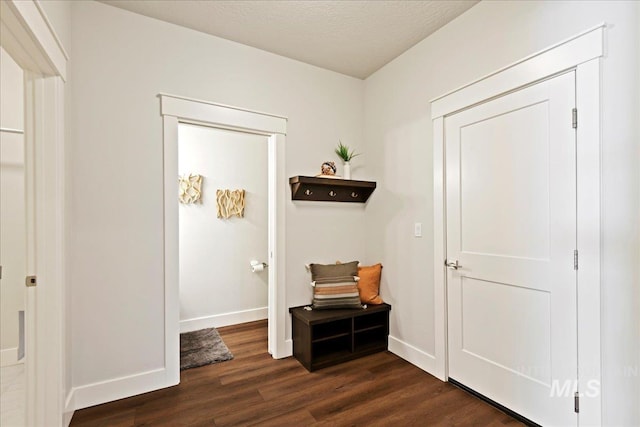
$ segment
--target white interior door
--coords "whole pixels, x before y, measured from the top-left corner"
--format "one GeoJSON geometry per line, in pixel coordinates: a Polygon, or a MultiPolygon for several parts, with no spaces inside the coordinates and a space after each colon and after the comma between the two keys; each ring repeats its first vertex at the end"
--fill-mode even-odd
{"type": "Polygon", "coordinates": [[[574,267],[574,252],[576,245],[576,137],[572,122],[572,110],[575,105],[575,72],[570,72],[484,103],[445,118],[447,261],[450,265],[447,271],[449,377],[537,423],[544,425],[577,425],[573,399],[577,376],[577,335],[576,296],[577,276],[574,267]]]}

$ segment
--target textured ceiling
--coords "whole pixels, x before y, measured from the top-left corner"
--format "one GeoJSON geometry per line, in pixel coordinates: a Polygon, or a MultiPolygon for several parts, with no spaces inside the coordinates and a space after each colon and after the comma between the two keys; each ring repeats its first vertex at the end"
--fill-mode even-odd
{"type": "Polygon", "coordinates": [[[346,0],[280,1],[162,0],[101,0],[106,4],[224,38],[358,78],[365,78],[402,53],[474,5],[477,0],[408,1],[404,0],[386,1],[366,0],[352,1],[346,0]]]}

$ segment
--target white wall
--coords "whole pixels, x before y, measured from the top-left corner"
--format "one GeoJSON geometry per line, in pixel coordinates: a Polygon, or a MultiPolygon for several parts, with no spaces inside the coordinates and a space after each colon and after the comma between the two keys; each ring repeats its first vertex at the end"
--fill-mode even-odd
{"type": "MultiPolygon", "coordinates": [[[[95,396],[98,402],[105,387],[125,393],[131,390],[122,385],[137,375],[164,367],[163,211],[162,126],[157,93],[164,92],[287,116],[286,175],[315,174],[324,160],[335,159],[333,149],[339,139],[363,152],[362,81],[265,52],[97,3],[85,1],[72,4],[71,116],[69,154],[70,209],[69,276],[72,293],[73,382],[77,393],[95,396]]],[[[289,200],[287,204],[286,252],[287,306],[310,303],[311,293],[304,263],[358,258],[365,250],[365,207],[340,204],[295,204],[289,200]]]]}
{"type": "Polygon", "coordinates": [[[639,258],[639,221],[638,128],[639,62],[639,2],[552,2],[532,1],[502,2],[484,1],[403,54],[365,81],[365,134],[368,172],[378,177],[377,197],[372,200],[367,210],[367,261],[384,263],[382,297],[394,306],[391,315],[391,335],[412,346],[427,359],[434,354],[434,337],[432,217],[432,130],[429,101],[434,98],[605,21],[609,24],[606,33],[606,55],[603,61],[602,216],[603,271],[602,276],[603,413],[607,425],[639,425],[640,380],[638,373],[640,331],[639,258]],[[413,238],[413,222],[423,222],[423,238],[413,238]]]}
{"type": "MultiPolygon", "coordinates": [[[[19,339],[18,311],[25,309],[25,295],[24,280],[26,272],[26,248],[24,142],[24,134],[0,131],[0,265],[2,265],[2,274],[0,294],[0,365],[16,364],[19,339]]],[[[0,48],[0,127],[24,131],[24,90],[22,70],[4,50],[0,48]]]]}
{"type": "Polygon", "coordinates": [[[0,96],[0,127],[24,131],[24,79],[22,70],[8,53],[2,48],[0,48],[0,92],[2,96],[0,96]]]}
{"type": "Polygon", "coordinates": [[[181,332],[220,326],[267,318],[268,272],[252,273],[250,269],[250,260],[254,259],[262,262],[267,260],[268,238],[267,140],[265,136],[180,124],[178,134],[178,169],[181,176],[196,174],[203,176],[201,203],[179,205],[180,297],[180,312],[181,332]],[[245,189],[245,209],[243,219],[235,216],[226,219],[217,218],[216,193],[217,189],[245,189]]]}

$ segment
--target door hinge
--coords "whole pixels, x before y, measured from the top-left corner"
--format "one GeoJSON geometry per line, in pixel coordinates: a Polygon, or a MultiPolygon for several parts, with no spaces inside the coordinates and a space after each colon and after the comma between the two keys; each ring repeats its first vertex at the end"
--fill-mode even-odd
{"type": "Polygon", "coordinates": [[[574,250],[574,270],[578,270],[578,250],[574,250]]]}
{"type": "Polygon", "coordinates": [[[575,413],[579,413],[579,392],[576,391],[574,394],[574,411],[575,413]]]}
{"type": "Polygon", "coordinates": [[[578,115],[577,108],[573,108],[572,111],[572,127],[575,129],[577,129],[578,123],[578,115]]]}

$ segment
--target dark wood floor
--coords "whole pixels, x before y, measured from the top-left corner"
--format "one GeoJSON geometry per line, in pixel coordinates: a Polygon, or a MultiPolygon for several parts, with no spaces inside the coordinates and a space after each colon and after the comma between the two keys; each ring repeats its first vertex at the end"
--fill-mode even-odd
{"type": "Polygon", "coordinates": [[[267,352],[267,329],[266,320],[218,329],[235,358],[231,361],[183,371],[179,386],[77,411],[74,415],[71,426],[221,426],[397,426],[521,426],[516,420],[450,384],[442,382],[391,353],[383,352],[311,373],[307,372],[295,359],[273,360],[267,352]]]}

